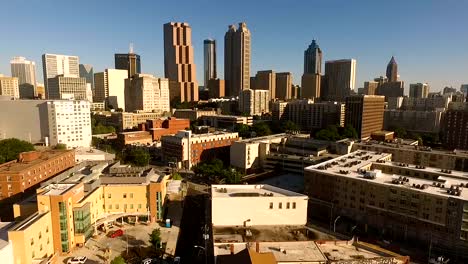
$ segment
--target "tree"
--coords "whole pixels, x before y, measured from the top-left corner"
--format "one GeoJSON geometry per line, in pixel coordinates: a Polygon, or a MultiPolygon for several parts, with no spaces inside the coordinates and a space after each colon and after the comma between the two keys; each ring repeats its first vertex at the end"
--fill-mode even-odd
{"type": "Polygon", "coordinates": [[[407,136],[407,132],[404,128],[400,127],[396,127],[394,128],[393,129],[393,130],[395,134],[396,137],[401,138],[406,138],[407,136]]]}
{"type": "Polygon", "coordinates": [[[336,126],[329,126],[325,129],[323,129],[319,131],[315,134],[315,138],[320,140],[335,141],[341,139],[341,137],[336,126]]]}
{"type": "Polygon", "coordinates": [[[348,125],[343,129],[342,136],[343,138],[347,138],[356,139],[358,138],[358,134],[356,130],[355,130],[353,126],[349,125],[348,125]]]}
{"type": "Polygon", "coordinates": [[[271,135],[272,133],[270,128],[267,123],[263,122],[258,122],[252,126],[252,130],[255,132],[257,137],[266,136],[271,135]]]}
{"type": "Polygon", "coordinates": [[[126,264],[126,263],[123,257],[122,256],[118,256],[114,258],[111,262],[111,264],[126,264]]]}
{"type": "Polygon", "coordinates": [[[0,140],[0,164],[6,162],[13,160],[18,159],[20,153],[29,151],[33,151],[35,149],[33,145],[31,143],[21,140],[15,138],[12,138],[8,139],[0,140]]]}
{"type": "Polygon", "coordinates": [[[141,148],[130,148],[132,149],[127,149],[127,150],[124,155],[124,161],[133,165],[138,166],[147,166],[149,163],[150,157],[149,153],[145,150],[141,148]]]}
{"type": "Polygon", "coordinates": [[[151,234],[149,234],[149,241],[153,248],[157,250],[158,249],[161,247],[161,235],[160,230],[161,229],[157,228],[153,230],[151,234]]]}
{"type": "Polygon", "coordinates": [[[298,125],[292,121],[288,120],[288,121],[282,123],[281,126],[281,130],[285,132],[292,131],[299,131],[300,129],[298,125]]]}
{"type": "Polygon", "coordinates": [[[182,180],[182,176],[177,172],[176,172],[172,174],[172,179],[175,180],[182,180]]]}
{"type": "Polygon", "coordinates": [[[244,124],[236,124],[234,128],[234,131],[239,133],[239,136],[243,138],[247,138],[250,137],[251,132],[250,131],[250,127],[248,125],[244,124]]]}
{"type": "Polygon", "coordinates": [[[223,175],[226,180],[226,183],[231,184],[236,184],[240,183],[242,178],[242,174],[234,168],[230,167],[228,169],[224,170],[224,175],[223,175]]]}
{"type": "Polygon", "coordinates": [[[67,149],[67,148],[66,144],[60,143],[56,145],[55,148],[55,149],[59,150],[63,150],[67,149]]]}

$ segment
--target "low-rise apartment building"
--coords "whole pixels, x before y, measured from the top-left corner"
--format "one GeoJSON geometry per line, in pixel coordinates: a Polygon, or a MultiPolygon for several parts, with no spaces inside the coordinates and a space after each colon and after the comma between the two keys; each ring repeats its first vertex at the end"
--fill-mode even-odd
{"type": "Polygon", "coordinates": [[[466,175],[462,172],[398,162],[392,162],[392,154],[360,150],[305,169],[305,192],[310,198],[311,216],[325,216],[330,222],[338,216],[345,217],[354,221],[366,231],[376,233],[398,241],[410,241],[435,246],[441,249],[450,249],[451,255],[463,257],[459,252],[468,246],[468,192],[462,191],[468,183],[466,175]]]}
{"type": "Polygon", "coordinates": [[[145,127],[146,130],[151,132],[154,141],[160,141],[162,136],[167,135],[176,134],[178,131],[183,130],[190,128],[190,119],[184,119],[173,117],[169,117],[165,119],[159,119],[147,120],[145,127]]]}
{"type": "Polygon", "coordinates": [[[218,114],[216,110],[217,109],[200,109],[194,108],[196,109],[176,109],[173,114],[174,117],[184,119],[188,119],[191,121],[195,121],[199,119],[200,117],[205,116],[213,116],[218,114]]]}
{"type": "Polygon", "coordinates": [[[132,129],[139,126],[138,125],[146,123],[147,120],[152,120],[161,118],[161,113],[143,112],[100,112],[98,113],[94,113],[93,117],[100,123],[104,125],[110,126],[114,126],[118,131],[122,131],[128,129],[132,129]]]}
{"type": "Polygon", "coordinates": [[[233,142],[237,141],[239,137],[237,132],[229,132],[217,131],[212,133],[196,134],[192,134],[192,131],[188,130],[183,130],[172,136],[164,136],[161,138],[163,157],[167,162],[174,162],[177,167],[188,169],[202,161],[214,158],[225,159],[229,159],[229,149],[233,142]]]}
{"type": "Polygon", "coordinates": [[[226,129],[234,129],[236,125],[240,124],[249,125],[249,126],[253,125],[253,117],[249,116],[242,116],[222,115],[215,115],[211,116],[202,116],[200,119],[201,124],[205,126],[209,126],[217,128],[226,129]]]}

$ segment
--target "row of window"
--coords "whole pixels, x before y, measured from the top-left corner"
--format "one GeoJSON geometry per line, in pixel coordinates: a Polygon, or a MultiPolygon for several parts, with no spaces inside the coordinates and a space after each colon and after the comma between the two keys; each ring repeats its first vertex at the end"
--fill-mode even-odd
{"type": "MultiPolygon", "coordinates": [[[[292,205],[292,209],[296,209],[296,202],[291,202],[293,203],[287,202],[285,203],[286,207],[284,208],[289,209],[291,209],[291,203],[292,205]]],[[[283,209],[283,204],[284,203],[280,202],[278,204],[278,209],[283,209]]],[[[269,207],[269,209],[274,209],[274,203],[272,202],[270,202],[269,207]]]]}
{"type": "MultiPolygon", "coordinates": [[[[108,208],[110,210],[114,209],[113,208],[117,210],[120,209],[120,205],[119,204],[115,204],[114,208],[111,203],[110,205],[109,203],[108,208]]],[[[123,209],[128,209],[126,208],[133,209],[134,209],[134,204],[123,204],[123,209]]],[[[142,204],[138,204],[137,207],[138,209],[142,209],[142,204]]]]}
{"type": "MultiPolygon", "coordinates": [[[[129,193],[128,196],[129,198],[133,198],[134,196],[134,194],[133,193],[129,193]]],[[[127,198],[127,193],[123,193],[122,196],[122,198],[127,198]]],[[[111,199],[112,197],[111,193],[108,193],[108,199],[111,199]]]]}

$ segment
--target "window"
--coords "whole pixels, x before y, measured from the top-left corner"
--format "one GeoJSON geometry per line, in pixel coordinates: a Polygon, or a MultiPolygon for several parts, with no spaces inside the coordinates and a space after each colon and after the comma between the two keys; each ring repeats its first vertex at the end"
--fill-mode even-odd
{"type": "Polygon", "coordinates": [[[112,204],[109,204],[108,209],[112,209],[112,204]]]}
{"type": "Polygon", "coordinates": [[[130,209],[134,209],[134,205],[132,204],[130,204],[130,209]]]}
{"type": "Polygon", "coordinates": [[[293,202],[292,205],[292,209],[296,209],[296,202],[293,202]]]}
{"type": "Polygon", "coordinates": [[[281,209],[282,209],[282,202],[280,202],[278,208],[281,209]]]}
{"type": "Polygon", "coordinates": [[[127,194],[125,193],[123,193],[123,198],[127,198],[127,194]]]}
{"type": "Polygon", "coordinates": [[[127,204],[124,204],[124,208],[126,211],[127,208],[127,204]]]}
{"type": "Polygon", "coordinates": [[[142,205],[140,204],[138,204],[138,209],[141,209],[142,207],[142,205]]]}
{"type": "Polygon", "coordinates": [[[115,207],[115,209],[119,209],[119,204],[116,204],[115,207]]]}
{"type": "Polygon", "coordinates": [[[273,202],[270,202],[269,207],[269,209],[273,209],[273,202]]]}
{"type": "Polygon", "coordinates": [[[290,209],[290,202],[287,202],[286,205],[286,209],[290,209]]]}
{"type": "Polygon", "coordinates": [[[109,200],[111,198],[111,194],[109,192],[108,196],[109,200]]]}
{"type": "Polygon", "coordinates": [[[39,239],[43,238],[42,237],[42,233],[40,231],[38,235],[39,239]]]}
{"type": "Polygon", "coordinates": [[[30,242],[32,242],[29,244],[34,245],[34,239],[32,237],[30,242]]]}
{"type": "Polygon", "coordinates": [[[133,193],[130,193],[130,198],[133,198],[133,193]]]}

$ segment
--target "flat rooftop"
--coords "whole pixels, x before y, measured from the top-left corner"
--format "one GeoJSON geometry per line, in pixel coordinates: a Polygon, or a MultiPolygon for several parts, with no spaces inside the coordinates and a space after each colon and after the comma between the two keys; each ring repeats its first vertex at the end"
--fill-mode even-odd
{"type": "Polygon", "coordinates": [[[462,191],[464,186],[468,186],[468,172],[442,170],[437,168],[413,165],[390,161],[391,154],[359,150],[316,165],[313,165],[305,168],[306,171],[313,171],[335,176],[350,178],[386,185],[391,187],[411,189],[415,191],[447,197],[458,197],[461,199],[468,200],[468,191],[462,191]],[[397,174],[400,168],[406,170],[415,170],[420,172],[421,178],[425,172],[429,176],[428,179],[420,178],[397,174]],[[447,193],[452,187],[460,191],[460,195],[457,196],[447,193]],[[392,168],[395,174],[384,173],[378,168],[392,168]],[[374,173],[376,177],[368,177],[365,173],[374,173]]]}
{"type": "Polygon", "coordinates": [[[11,222],[0,222],[0,250],[6,246],[7,246],[9,242],[8,235],[8,229],[15,223],[11,222]]]}
{"type": "MultiPolygon", "coordinates": [[[[279,242],[259,242],[258,249],[260,253],[270,252],[274,254],[276,260],[280,263],[291,263],[296,262],[304,264],[312,264],[327,263],[330,261],[347,261],[367,259],[393,258],[393,263],[404,264],[407,258],[373,245],[352,241],[301,241],[279,242]]],[[[257,244],[255,243],[214,243],[214,255],[230,255],[232,249],[235,255],[246,248],[256,251],[257,244]]]]}
{"type": "Polygon", "coordinates": [[[285,196],[294,197],[302,197],[307,198],[307,196],[302,194],[286,190],[276,187],[270,185],[262,184],[258,184],[254,185],[212,185],[211,188],[212,198],[226,198],[230,197],[235,198],[249,197],[247,198],[260,197],[287,197],[285,196]]]}
{"type": "Polygon", "coordinates": [[[59,183],[57,184],[50,184],[50,185],[46,187],[47,191],[40,195],[60,195],[64,193],[71,188],[77,184],[69,183],[59,183]]]}
{"type": "Polygon", "coordinates": [[[243,227],[231,226],[221,227],[213,226],[213,241],[216,243],[234,243],[263,241],[264,242],[273,242],[296,241],[306,241],[326,238],[322,234],[303,226],[290,226],[277,225],[273,226],[253,226],[243,227]]]}
{"type": "Polygon", "coordinates": [[[46,150],[42,151],[39,151],[40,154],[38,158],[34,160],[30,161],[16,162],[10,162],[0,165],[0,174],[3,173],[13,173],[20,172],[38,164],[39,164],[48,160],[73,151],[74,150],[46,150]]]}
{"type": "Polygon", "coordinates": [[[260,142],[267,141],[271,140],[284,138],[288,136],[286,133],[281,133],[279,134],[275,134],[267,136],[253,138],[245,139],[239,141],[237,142],[254,143],[260,142]]]}
{"type": "Polygon", "coordinates": [[[47,214],[49,212],[42,213],[36,212],[24,220],[15,225],[11,228],[10,227],[9,231],[20,231],[24,230],[33,224],[47,214]]]}

